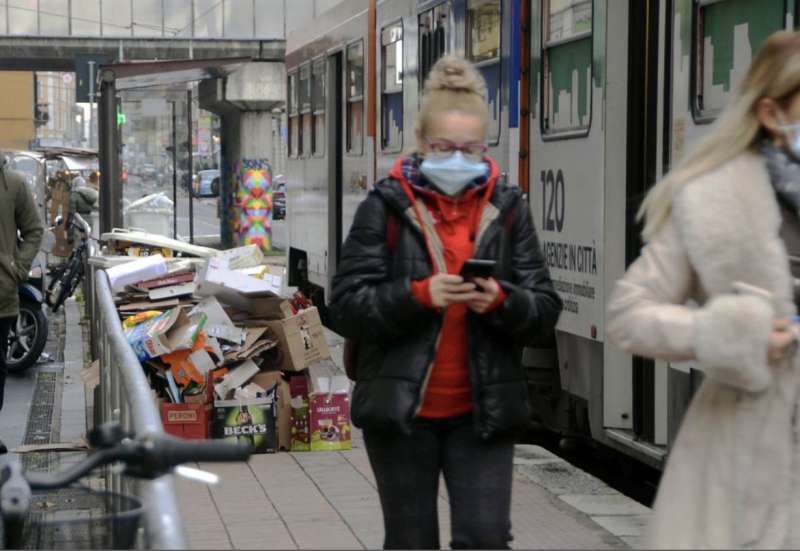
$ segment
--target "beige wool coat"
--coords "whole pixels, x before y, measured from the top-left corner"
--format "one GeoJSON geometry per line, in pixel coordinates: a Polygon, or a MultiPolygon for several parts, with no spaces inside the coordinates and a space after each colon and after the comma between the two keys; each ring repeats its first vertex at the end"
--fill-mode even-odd
{"type": "Polygon", "coordinates": [[[692,401],[670,454],[655,503],[649,538],[651,548],[766,548],[797,547],[800,528],[796,413],[800,364],[797,354],[777,365],[768,365],[767,346],[773,320],[794,315],[793,288],[786,249],[779,235],[781,221],[780,210],[761,155],[748,152],[686,185],[676,193],[670,221],[653,238],[618,283],[609,301],[608,337],[629,353],[671,361],[691,361],[707,375],[692,401]],[[739,281],[770,292],[772,296],[753,291],[737,292],[739,281]]]}

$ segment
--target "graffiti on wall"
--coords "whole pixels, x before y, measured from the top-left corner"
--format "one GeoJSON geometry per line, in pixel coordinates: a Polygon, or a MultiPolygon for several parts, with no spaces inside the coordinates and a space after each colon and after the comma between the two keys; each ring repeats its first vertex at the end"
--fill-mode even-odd
{"type": "Polygon", "coordinates": [[[258,244],[264,252],[271,248],[272,240],[271,222],[272,218],[272,177],[269,162],[265,159],[242,159],[238,165],[235,174],[235,202],[233,216],[234,231],[240,245],[258,244]]]}

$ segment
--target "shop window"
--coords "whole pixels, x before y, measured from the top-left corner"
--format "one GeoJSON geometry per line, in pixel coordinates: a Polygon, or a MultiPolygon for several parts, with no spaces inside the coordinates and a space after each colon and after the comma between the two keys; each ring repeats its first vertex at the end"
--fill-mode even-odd
{"type": "Polygon", "coordinates": [[[448,4],[441,4],[419,15],[419,78],[420,88],[422,88],[429,72],[438,59],[444,55],[448,49],[448,32],[449,8],[448,4]]]}
{"type": "Polygon", "coordinates": [[[347,124],[346,129],[346,153],[359,156],[363,153],[364,129],[364,61],[363,40],[347,47],[346,81],[347,124]]]}
{"type": "Polygon", "coordinates": [[[325,89],[326,65],[324,58],[314,62],[312,69],[312,82],[311,86],[312,102],[312,154],[315,156],[323,156],[325,153],[326,131],[325,105],[326,97],[325,89]]]}
{"type": "Polygon", "coordinates": [[[726,104],[746,73],[751,60],[769,35],[785,27],[786,7],[785,0],[702,0],[695,3],[694,45],[692,109],[697,122],[709,122],[717,116],[726,104]]]}
{"type": "Polygon", "coordinates": [[[381,115],[381,146],[384,151],[398,151],[402,148],[403,138],[403,27],[401,22],[382,29],[381,37],[382,59],[383,66],[382,77],[381,115]]]}
{"type": "Polygon", "coordinates": [[[543,32],[542,49],[543,107],[542,130],[544,134],[588,130],[591,120],[592,76],[592,0],[543,0],[543,32]]]}
{"type": "Polygon", "coordinates": [[[467,31],[466,36],[468,57],[476,66],[486,81],[487,87],[487,99],[490,110],[491,120],[487,137],[490,144],[495,145],[499,143],[501,127],[502,88],[501,83],[501,0],[469,0],[467,7],[467,31]]]}
{"type": "Polygon", "coordinates": [[[301,121],[300,140],[300,147],[299,156],[308,155],[311,151],[311,83],[310,74],[311,68],[308,63],[301,67],[299,72],[298,97],[298,105],[300,112],[301,121]]]}

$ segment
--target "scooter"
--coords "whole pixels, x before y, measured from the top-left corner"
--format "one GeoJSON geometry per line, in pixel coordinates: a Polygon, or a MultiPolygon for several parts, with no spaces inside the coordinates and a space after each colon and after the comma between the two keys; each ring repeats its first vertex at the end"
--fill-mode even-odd
{"type": "Polygon", "coordinates": [[[9,373],[19,373],[29,368],[35,364],[41,355],[47,342],[48,332],[48,319],[43,308],[44,296],[42,292],[29,282],[18,284],[19,306],[19,315],[9,331],[6,356],[6,365],[9,373]]]}

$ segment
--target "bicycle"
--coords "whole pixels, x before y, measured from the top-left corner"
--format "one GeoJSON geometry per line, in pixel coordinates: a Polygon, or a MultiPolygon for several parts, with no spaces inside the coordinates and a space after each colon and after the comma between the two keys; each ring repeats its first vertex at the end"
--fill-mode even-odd
{"type": "MultiPolygon", "coordinates": [[[[50,280],[46,294],[46,301],[52,312],[56,312],[63,304],[77,289],[83,279],[86,262],[91,253],[91,227],[79,214],[75,213],[70,217],[68,232],[72,233],[74,229],[80,236],[80,243],[74,246],[66,262],[53,269],[50,275],[50,280]]],[[[56,220],[56,225],[60,225],[60,220],[56,220]]]]}
{"type": "Polygon", "coordinates": [[[0,470],[0,543],[6,549],[18,549],[24,546],[41,549],[65,548],[120,549],[135,549],[140,517],[144,506],[135,498],[124,494],[88,490],[86,495],[98,498],[89,515],[82,509],[72,515],[65,515],[63,511],[58,511],[49,519],[47,510],[43,513],[32,511],[33,490],[60,490],[71,486],[97,469],[121,461],[124,475],[137,479],[151,480],[169,473],[182,464],[192,462],[233,462],[246,461],[251,453],[250,445],[224,443],[217,441],[189,441],[165,434],[148,434],[134,439],[124,432],[118,423],[109,423],[91,432],[89,436],[90,443],[97,449],[80,462],[65,470],[55,473],[24,472],[20,462],[7,456],[0,470]]]}

